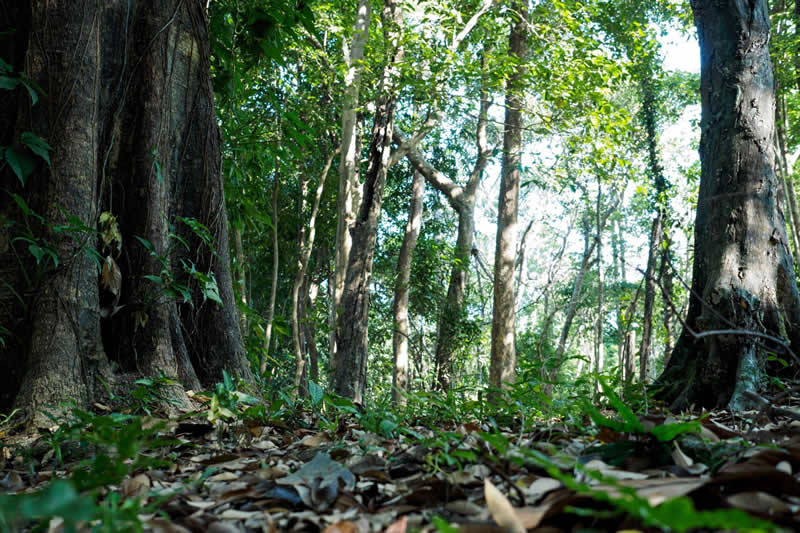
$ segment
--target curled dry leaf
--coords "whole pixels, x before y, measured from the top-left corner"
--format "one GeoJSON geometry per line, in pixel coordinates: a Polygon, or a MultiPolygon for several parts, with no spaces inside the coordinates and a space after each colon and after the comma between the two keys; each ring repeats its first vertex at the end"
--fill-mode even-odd
{"type": "Polygon", "coordinates": [[[510,533],[525,533],[526,529],[522,524],[513,507],[509,501],[491,482],[488,478],[484,478],[484,494],[488,508],[495,522],[502,527],[506,528],[510,533]]]}

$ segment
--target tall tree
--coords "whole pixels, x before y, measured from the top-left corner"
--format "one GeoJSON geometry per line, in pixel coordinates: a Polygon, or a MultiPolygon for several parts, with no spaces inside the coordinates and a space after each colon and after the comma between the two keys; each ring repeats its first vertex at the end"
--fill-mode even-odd
{"type": "Polygon", "coordinates": [[[369,350],[368,341],[369,286],[371,275],[383,194],[390,161],[397,85],[402,52],[400,40],[401,6],[396,0],[385,0],[381,16],[387,55],[379,90],[374,118],[366,172],[359,211],[351,232],[352,248],[349,255],[341,311],[337,324],[336,339],[337,352],[332,384],[334,392],[362,403],[365,394],[367,358],[369,350]]]}
{"type": "MultiPolygon", "coordinates": [[[[15,176],[7,165],[2,180],[17,197],[2,195],[0,217],[10,238],[0,252],[0,272],[28,298],[16,298],[4,292],[0,323],[14,325],[15,335],[0,351],[3,368],[14,369],[3,375],[3,410],[11,399],[39,420],[39,408],[72,399],[82,406],[103,396],[101,380],[127,388],[131,375],[168,376],[191,386],[210,385],[222,378],[222,369],[248,380],[253,379],[245,355],[234,301],[229,263],[227,216],[222,192],[219,136],[209,75],[209,37],[204,3],[172,0],[122,2],[86,1],[79,10],[70,1],[3,3],[0,13],[0,32],[12,45],[11,66],[44,89],[35,103],[21,84],[4,98],[0,113],[14,127],[3,130],[3,141],[28,162],[15,176]],[[22,132],[34,132],[50,145],[49,163],[33,160],[22,144],[34,142],[22,132]],[[115,304],[101,316],[100,290],[115,293],[115,304]],[[96,248],[104,254],[102,275],[90,257],[96,248]],[[36,250],[46,250],[50,261],[44,263],[36,250]],[[36,243],[35,247],[23,246],[18,236],[36,243]],[[115,375],[109,360],[124,374],[115,375]]],[[[171,398],[187,404],[181,389],[172,387],[171,398]]],[[[34,144],[41,155],[43,144],[34,144]]]]}
{"type": "Polygon", "coordinates": [[[408,389],[408,362],[410,326],[409,317],[409,287],[413,254],[417,243],[422,221],[423,203],[425,188],[425,177],[419,172],[415,170],[412,187],[412,197],[410,202],[408,219],[403,240],[397,260],[397,277],[395,285],[393,308],[394,317],[393,348],[393,358],[394,362],[392,398],[396,405],[403,404],[405,400],[404,392],[408,389]]]}
{"type": "Polygon", "coordinates": [[[511,13],[514,18],[509,38],[509,55],[514,63],[514,69],[506,83],[502,170],[499,195],[494,275],[493,310],[491,341],[490,383],[497,387],[515,380],[516,353],[515,348],[515,305],[514,274],[517,256],[519,191],[521,179],[521,166],[524,95],[526,72],[525,64],[527,51],[528,27],[528,0],[517,0],[512,3],[511,13]]]}
{"type": "Polygon", "coordinates": [[[766,367],[767,348],[757,334],[788,338],[795,350],[800,344],[800,302],[783,217],[776,205],[779,186],[774,167],[774,81],[769,52],[769,15],[766,0],[695,0],[692,4],[701,50],[701,178],[696,217],[692,291],[687,320],[668,364],[656,383],[662,387],[660,395],[674,410],[688,405],[746,407],[745,391],[759,390],[766,367]],[[720,330],[736,330],[728,334],[715,333],[720,330]]]}
{"type": "Polygon", "coordinates": [[[356,10],[352,41],[349,45],[344,40],[344,55],[347,69],[344,81],[344,91],[342,111],[342,127],[339,169],[339,180],[337,200],[337,222],[333,288],[333,300],[330,310],[330,343],[331,365],[335,369],[337,359],[336,326],[342,311],[342,299],[345,286],[350,251],[352,246],[351,229],[355,221],[356,211],[360,203],[359,162],[361,151],[357,123],[361,78],[364,68],[364,55],[368,39],[371,14],[371,0],[359,0],[356,10]]]}

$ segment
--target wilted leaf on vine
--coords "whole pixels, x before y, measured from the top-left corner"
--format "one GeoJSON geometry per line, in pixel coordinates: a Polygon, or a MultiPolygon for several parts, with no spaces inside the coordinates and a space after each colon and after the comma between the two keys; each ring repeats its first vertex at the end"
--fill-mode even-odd
{"type": "Polygon", "coordinates": [[[121,288],[121,281],[122,275],[119,267],[112,257],[109,254],[105,259],[101,274],[101,282],[104,288],[116,296],[118,296],[121,288]]]}

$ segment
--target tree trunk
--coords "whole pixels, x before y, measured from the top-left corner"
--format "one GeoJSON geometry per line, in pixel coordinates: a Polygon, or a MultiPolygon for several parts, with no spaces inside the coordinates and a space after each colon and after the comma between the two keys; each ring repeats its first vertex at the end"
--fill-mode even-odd
{"type": "MultiPolygon", "coordinates": [[[[301,289],[308,272],[308,264],[313,248],[316,232],[316,220],[326,179],[334,158],[338,153],[338,149],[328,157],[318,184],[315,194],[308,224],[308,235],[306,241],[306,231],[305,226],[301,224],[298,242],[299,252],[297,260],[295,277],[292,289],[292,301],[291,321],[293,345],[296,361],[296,370],[294,382],[294,393],[297,394],[300,390],[304,367],[305,356],[301,341],[301,331],[300,310],[304,301],[301,297],[301,289]]],[[[307,195],[307,182],[301,185],[302,198],[307,195]]],[[[301,217],[305,210],[305,200],[303,198],[300,209],[301,217]]]]}
{"type": "Polygon", "coordinates": [[[743,334],[712,334],[699,339],[695,334],[722,329],[744,330],[788,338],[796,351],[800,343],[800,303],[783,217],[775,205],[780,185],[774,171],[774,81],[768,48],[769,22],[766,0],[718,2],[696,0],[693,5],[701,50],[702,133],[700,151],[702,167],[696,219],[692,292],[686,324],[665,371],[656,383],[662,387],[659,395],[675,410],[694,403],[704,407],[729,406],[737,410],[749,404],[742,393],[760,388],[766,366],[766,356],[775,346],[764,346],[755,336],[743,334]]]}
{"type": "Polygon", "coordinates": [[[652,337],[653,310],[657,285],[655,274],[658,258],[658,249],[662,232],[662,211],[658,209],[652,223],[647,265],[645,273],[645,292],[642,322],[642,336],[639,354],[639,378],[642,383],[648,383],[650,376],[650,349],[652,337]]]}
{"type": "Polygon", "coordinates": [[[796,262],[800,257],[800,212],[798,209],[797,199],[794,186],[794,170],[789,168],[785,133],[788,128],[784,98],[782,94],[778,99],[776,107],[776,132],[775,141],[777,145],[777,159],[778,163],[777,167],[779,175],[785,190],[786,206],[788,207],[790,224],[794,248],[794,258],[796,262]]]}
{"type": "Polygon", "coordinates": [[[243,336],[247,336],[248,328],[247,315],[245,311],[248,304],[246,282],[246,273],[245,269],[246,261],[243,245],[243,229],[239,226],[234,224],[234,254],[236,265],[236,286],[237,290],[234,293],[238,295],[239,319],[240,327],[243,336]]]}
{"type": "MultiPolygon", "coordinates": [[[[657,118],[657,94],[656,81],[647,76],[642,78],[640,85],[640,92],[642,103],[642,115],[647,140],[649,169],[653,182],[654,190],[653,201],[655,208],[655,212],[652,224],[645,278],[645,293],[641,344],[640,349],[640,380],[643,384],[650,380],[650,355],[652,340],[653,311],[657,286],[656,271],[666,214],[665,201],[665,193],[667,189],[667,183],[664,177],[658,149],[657,118]]],[[[646,68],[645,72],[651,72],[653,68],[646,68]]]]}
{"type": "Polygon", "coordinates": [[[527,40],[528,26],[528,0],[516,0],[513,4],[516,19],[512,26],[509,38],[509,54],[517,64],[507,81],[505,92],[505,104],[506,108],[504,126],[502,171],[498,204],[498,215],[494,272],[493,313],[491,339],[490,382],[496,388],[515,381],[516,362],[515,341],[515,312],[514,279],[518,238],[518,210],[521,169],[523,110],[525,101],[527,40]]]}
{"type": "Polygon", "coordinates": [[[337,393],[359,403],[363,402],[366,389],[366,374],[368,351],[369,288],[383,195],[390,159],[396,101],[397,68],[402,60],[402,50],[399,46],[399,24],[402,19],[402,11],[396,0],[385,0],[382,15],[385,42],[389,47],[389,57],[381,81],[369,151],[369,160],[364,182],[359,213],[351,232],[352,247],[348,260],[346,281],[342,298],[342,310],[338,323],[336,341],[337,347],[336,362],[333,372],[332,388],[337,393]]]}
{"type": "MultiPolygon", "coordinates": [[[[209,74],[209,45],[206,14],[199,2],[158,1],[88,2],[80,9],[66,1],[36,2],[1,11],[0,30],[14,29],[12,64],[45,90],[34,106],[23,87],[5,95],[0,116],[10,119],[15,134],[32,130],[52,146],[49,167],[38,160],[24,187],[7,167],[2,180],[44,219],[44,224],[31,226],[39,243],[58,255],[58,264],[31,262],[28,245],[16,240],[26,217],[5,195],[0,202],[0,215],[22,223],[6,229],[9,244],[0,248],[0,265],[4,280],[14,280],[16,292],[31,299],[2,297],[3,309],[11,308],[16,317],[14,337],[0,352],[1,367],[13,369],[0,410],[6,410],[12,400],[37,421],[44,419],[38,409],[72,399],[83,405],[103,398],[99,379],[128,388],[133,376],[166,376],[183,380],[188,387],[209,386],[222,378],[222,370],[252,381],[237,317],[229,262],[227,221],[222,189],[219,138],[209,74]],[[97,248],[106,255],[105,264],[121,271],[115,306],[101,319],[100,290],[109,291],[108,277],[102,285],[88,251],[97,248]],[[101,212],[108,228],[118,229],[118,236],[101,247],[92,228],[98,228],[101,212]],[[216,280],[216,288],[189,275],[183,263],[216,280]],[[175,244],[170,228],[189,244],[189,251],[175,244]],[[111,375],[110,358],[127,377],[111,375]],[[74,229],[54,231],[57,225],[67,225],[74,229]],[[134,237],[146,238],[148,249],[134,237]]],[[[186,407],[189,401],[178,386],[166,392],[186,407]]]]}
{"type": "Polygon", "coordinates": [[[330,309],[330,364],[331,370],[335,369],[337,357],[336,332],[337,323],[342,311],[342,297],[346,280],[349,256],[352,245],[351,229],[355,219],[355,213],[360,202],[358,166],[362,147],[358,141],[357,115],[361,78],[364,66],[363,59],[368,37],[371,14],[371,2],[367,0],[359,0],[357,8],[352,41],[348,48],[346,42],[343,50],[347,68],[342,113],[342,133],[340,151],[338,195],[337,196],[337,227],[334,266],[333,299],[330,309]]]}
{"type": "Polygon", "coordinates": [[[415,170],[414,175],[409,213],[403,241],[398,257],[397,266],[397,278],[395,288],[393,308],[395,326],[393,336],[393,388],[392,392],[393,402],[397,405],[405,405],[405,393],[408,388],[408,352],[410,330],[408,311],[409,287],[412,259],[421,227],[425,184],[424,176],[415,170]]]}
{"type": "MultiPolygon", "coordinates": [[[[596,234],[597,250],[596,259],[598,276],[597,303],[597,314],[595,333],[596,337],[595,348],[595,372],[596,376],[600,375],[604,366],[604,350],[603,327],[605,322],[604,315],[604,292],[603,279],[602,248],[602,232],[603,226],[601,218],[602,198],[602,183],[599,173],[597,179],[597,187],[598,185],[596,208],[596,234]]],[[[595,377],[595,394],[598,394],[600,390],[598,377],[595,377]]]]}
{"type": "Polygon", "coordinates": [[[663,246],[661,252],[659,276],[663,300],[663,322],[665,333],[665,338],[663,358],[664,365],[667,364],[673,348],[673,322],[675,317],[673,312],[674,300],[672,260],[672,243],[667,231],[665,230],[662,237],[663,241],[663,246]]]}
{"type": "Polygon", "coordinates": [[[261,359],[259,370],[261,376],[265,375],[270,347],[275,310],[279,265],[279,257],[278,222],[279,218],[278,205],[279,181],[279,172],[277,162],[276,169],[274,174],[272,196],[271,200],[272,214],[271,227],[272,225],[273,255],[272,274],[271,289],[270,293],[265,326],[265,335],[263,353],[261,359]]]}
{"type": "MultiPolygon", "coordinates": [[[[466,184],[462,187],[429,164],[417,150],[411,148],[406,151],[406,156],[416,171],[422,174],[431,186],[446,196],[452,208],[456,211],[458,218],[457,235],[446,299],[438,322],[436,351],[435,355],[437,382],[441,390],[448,391],[453,373],[453,355],[459,346],[458,331],[463,312],[466,288],[473,245],[475,221],[474,214],[477,193],[481,178],[491,155],[491,150],[488,146],[487,135],[488,113],[490,102],[484,80],[482,85],[476,137],[477,158],[466,184]]],[[[401,146],[407,146],[411,143],[396,128],[394,136],[395,142],[401,146]]]]}

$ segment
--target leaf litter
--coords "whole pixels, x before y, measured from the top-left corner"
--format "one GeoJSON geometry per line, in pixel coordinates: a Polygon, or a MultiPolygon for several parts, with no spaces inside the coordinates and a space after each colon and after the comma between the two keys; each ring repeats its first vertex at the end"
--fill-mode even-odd
{"type": "MultiPolygon", "coordinates": [[[[584,426],[555,421],[519,427],[500,427],[486,422],[442,423],[437,429],[423,425],[400,428],[390,436],[369,432],[353,418],[326,430],[313,430],[314,416],[296,418],[296,423],[264,424],[241,420],[208,422],[201,410],[170,420],[145,418],[141,426],[155,428],[154,435],[170,444],[141,452],[159,461],[160,466],[128,471],[121,481],[99,487],[98,505],[106,501],[133,502],[143,531],[164,533],[313,531],[337,533],[461,531],[465,532],[690,531],[794,531],[800,523],[800,434],[797,419],[773,413],[765,419],[763,410],[735,414],[723,410],[677,419],[669,415],[623,415],[623,423],[613,420],[614,414],[585,417],[584,426]],[[653,435],[670,434],[673,425],[684,425],[664,442],[653,435]]],[[[0,479],[0,497],[35,494],[59,479],[68,479],[86,465],[87,448],[65,453],[67,442],[52,454],[52,429],[3,436],[0,479]]],[[[0,524],[13,524],[27,531],[36,521],[14,521],[7,498],[0,524]]],[[[42,521],[49,532],[66,531],[64,519],[56,513],[42,521]]],[[[90,531],[98,522],[79,523],[78,531],[90,531]]]]}

